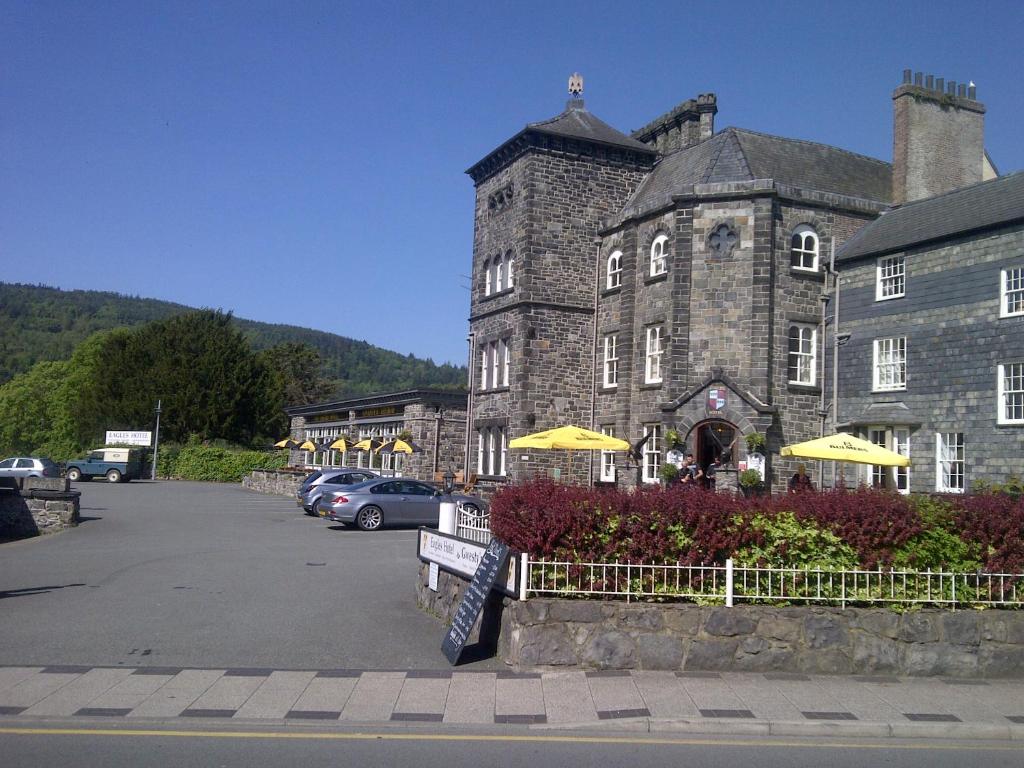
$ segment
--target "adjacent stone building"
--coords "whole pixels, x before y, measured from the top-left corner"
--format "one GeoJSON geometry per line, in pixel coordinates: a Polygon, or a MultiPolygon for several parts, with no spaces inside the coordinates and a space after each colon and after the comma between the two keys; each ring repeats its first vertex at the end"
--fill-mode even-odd
{"type": "Polygon", "coordinates": [[[848,341],[838,352],[838,414],[841,427],[910,457],[910,468],[894,470],[868,467],[846,478],[915,492],[971,490],[972,481],[1004,482],[1012,475],[1024,478],[1024,173],[1017,173],[898,207],[863,229],[837,253],[841,276],[838,330],[848,341]]]}
{"type": "Polygon", "coordinates": [[[386,475],[394,474],[429,481],[447,470],[459,471],[463,464],[463,446],[465,442],[467,394],[461,392],[427,389],[417,389],[288,408],[286,412],[291,420],[290,436],[301,443],[308,440],[324,448],[316,451],[292,450],[290,465],[311,467],[336,466],[365,467],[386,475]],[[344,435],[357,442],[368,437],[384,441],[405,435],[422,449],[421,454],[383,454],[360,451],[335,451],[325,446],[344,435]]]}
{"type": "Polygon", "coordinates": [[[767,437],[767,481],[781,490],[798,462],[778,457],[781,446],[817,437],[837,425],[825,387],[830,376],[825,351],[833,330],[834,251],[895,203],[936,195],[995,175],[983,149],[983,107],[971,88],[907,72],[894,94],[894,165],[826,145],[731,128],[715,133],[716,95],[700,94],[627,136],[601,121],[576,97],[554,119],[529,125],[469,169],[476,191],[470,342],[471,386],[465,471],[478,475],[484,487],[537,474],[571,474],[574,480],[628,485],[657,481],[668,437],[678,437],[703,466],[723,450],[737,469],[747,460],[744,437],[757,432],[767,437]],[[563,424],[577,424],[641,444],[635,460],[622,453],[585,457],[507,450],[509,439],[563,424]]]}

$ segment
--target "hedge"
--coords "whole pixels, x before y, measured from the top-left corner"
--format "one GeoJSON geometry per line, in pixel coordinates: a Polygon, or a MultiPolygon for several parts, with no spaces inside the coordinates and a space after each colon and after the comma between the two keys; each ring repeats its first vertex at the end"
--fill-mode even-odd
{"type": "Polygon", "coordinates": [[[969,496],[905,496],[875,489],[836,490],[747,499],[688,487],[646,487],[632,491],[579,487],[543,479],[501,488],[491,501],[491,524],[494,534],[513,548],[535,556],[577,562],[679,562],[685,564],[720,564],[730,556],[745,564],[834,568],[892,568],[1024,573],[1024,498],[994,492],[969,496]]]}
{"type": "Polygon", "coordinates": [[[158,459],[158,473],[161,477],[178,479],[223,482],[238,482],[251,471],[259,469],[278,469],[286,465],[287,453],[279,451],[272,453],[196,443],[190,443],[184,446],[173,445],[161,449],[158,459]]]}

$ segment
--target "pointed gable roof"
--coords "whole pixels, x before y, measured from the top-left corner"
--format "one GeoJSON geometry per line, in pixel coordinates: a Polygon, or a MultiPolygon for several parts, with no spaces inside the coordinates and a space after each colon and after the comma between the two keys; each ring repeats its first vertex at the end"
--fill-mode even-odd
{"type": "Polygon", "coordinates": [[[772,180],[779,184],[888,203],[891,186],[891,167],[888,163],[827,145],[769,135],[730,127],[699,144],[676,151],[662,158],[625,207],[623,214],[634,215],[670,204],[673,196],[691,191],[694,185],[760,180],[772,180]]]}

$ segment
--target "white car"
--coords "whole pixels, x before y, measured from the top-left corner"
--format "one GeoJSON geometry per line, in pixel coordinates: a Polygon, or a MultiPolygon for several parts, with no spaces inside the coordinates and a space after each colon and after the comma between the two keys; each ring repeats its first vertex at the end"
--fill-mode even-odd
{"type": "Polygon", "coordinates": [[[0,461],[0,477],[60,477],[60,468],[50,458],[26,457],[13,457],[0,461]]]}

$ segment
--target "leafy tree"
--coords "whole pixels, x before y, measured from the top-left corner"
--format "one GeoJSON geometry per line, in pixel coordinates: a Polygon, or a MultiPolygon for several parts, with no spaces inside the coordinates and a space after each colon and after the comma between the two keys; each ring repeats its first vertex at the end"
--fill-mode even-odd
{"type": "Polygon", "coordinates": [[[322,363],[319,352],[307,344],[295,342],[284,342],[262,351],[259,356],[261,360],[279,381],[285,405],[304,405],[321,402],[331,395],[331,384],[320,376],[322,363]]]}

